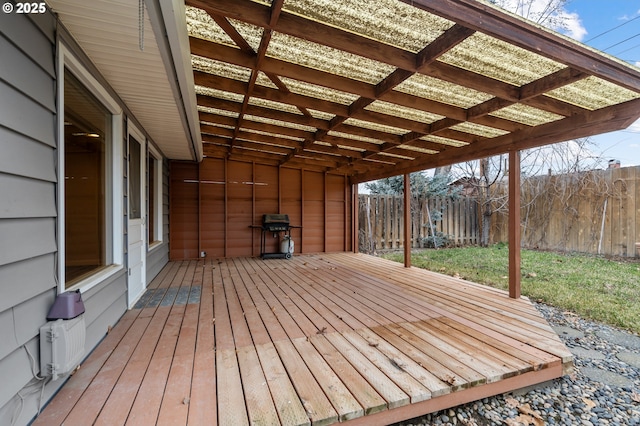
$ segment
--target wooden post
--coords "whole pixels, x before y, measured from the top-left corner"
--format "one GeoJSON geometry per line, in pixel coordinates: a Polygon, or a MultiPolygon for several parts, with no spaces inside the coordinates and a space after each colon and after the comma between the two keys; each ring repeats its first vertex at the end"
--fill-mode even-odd
{"type": "Polygon", "coordinates": [[[359,252],[359,201],[358,184],[352,184],[352,222],[352,250],[355,254],[359,252]]]}
{"type": "Polygon", "coordinates": [[[409,174],[405,174],[404,177],[404,263],[407,268],[411,267],[411,225],[412,227],[411,218],[411,207],[410,203],[411,199],[410,186],[410,178],[409,174]]]}
{"type": "Polygon", "coordinates": [[[520,156],[520,151],[509,151],[509,168],[508,173],[509,181],[508,185],[509,195],[509,229],[508,233],[509,247],[509,296],[516,299],[520,298],[521,294],[521,231],[520,224],[521,220],[520,203],[520,187],[521,183],[520,156]]]}

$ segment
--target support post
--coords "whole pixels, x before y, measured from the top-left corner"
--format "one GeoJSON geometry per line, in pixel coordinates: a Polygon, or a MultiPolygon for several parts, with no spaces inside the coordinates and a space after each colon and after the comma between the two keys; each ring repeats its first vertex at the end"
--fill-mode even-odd
{"type": "Polygon", "coordinates": [[[352,250],[355,254],[359,252],[359,197],[358,184],[352,184],[352,215],[352,250]]]}
{"type": "Polygon", "coordinates": [[[411,199],[410,184],[410,178],[409,174],[404,174],[404,266],[408,268],[411,267],[411,245],[412,241],[411,236],[411,207],[410,203],[411,199]]]}
{"type": "Polygon", "coordinates": [[[521,220],[520,203],[521,168],[520,159],[520,151],[509,151],[509,166],[508,175],[509,181],[508,185],[509,195],[509,216],[509,229],[508,234],[509,246],[509,296],[517,300],[521,295],[521,231],[520,224],[521,220]]]}

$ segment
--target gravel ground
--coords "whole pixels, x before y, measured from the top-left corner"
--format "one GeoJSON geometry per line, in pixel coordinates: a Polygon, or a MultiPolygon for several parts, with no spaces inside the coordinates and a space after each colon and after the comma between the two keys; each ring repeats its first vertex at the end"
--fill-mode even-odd
{"type": "Polygon", "coordinates": [[[640,337],[605,325],[585,320],[547,305],[537,304],[537,308],[554,328],[574,355],[575,373],[526,392],[500,395],[399,423],[395,426],[457,425],[474,426],[506,425],[511,426],[571,425],[594,426],[602,425],[640,426],[640,337]]]}

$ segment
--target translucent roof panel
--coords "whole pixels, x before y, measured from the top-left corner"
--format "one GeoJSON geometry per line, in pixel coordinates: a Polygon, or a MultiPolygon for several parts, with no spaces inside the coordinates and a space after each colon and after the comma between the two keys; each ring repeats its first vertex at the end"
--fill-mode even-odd
{"type": "Polygon", "coordinates": [[[403,144],[396,147],[402,149],[406,150],[413,151],[425,154],[434,154],[438,153],[438,151],[430,149],[423,148],[416,146],[405,144],[403,144]]]}
{"type": "Polygon", "coordinates": [[[460,147],[468,145],[468,143],[448,138],[438,136],[434,135],[428,135],[420,138],[422,140],[437,143],[443,145],[456,147],[460,147]]]}
{"type": "Polygon", "coordinates": [[[389,115],[403,118],[423,123],[429,124],[444,118],[444,116],[398,105],[378,100],[367,106],[365,109],[389,115]]]}
{"type": "Polygon", "coordinates": [[[317,129],[313,127],[301,125],[299,124],[266,118],[257,116],[249,115],[244,115],[244,119],[260,123],[268,124],[272,125],[310,132],[315,132],[317,129]]]}
{"type": "Polygon", "coordinates": [[[315,85],[283,77],[282,80],[291,92],[328,101],[345,105],[348,105],[354,102],[359,96],[352,94],[315,85]]]}
{"type": "Polygon", "coordinates": [[[231,38],[218,26],[208,13],[201,9],[189,6],[186,6],[186,18],[187,28],[189,35],[214,42],[230,46],[235,46],[235,44],[231,38]]]}
{"type": "Polygon", "coordinates": [[[281,134],[277,134],[270,132],[262,131],[253,129],[241,128],[242,130],[247,132],[248,133],[253,133],[255,134],[269,136],[275,138],[286,139],[293,140],[299,142],[301,142],[305,139],[281,134]]]}
{"type": "Polygon", "coordinates": [[[343,122],[347,124],[368,129],[378,131],[389,133],[397,135],[401,135],[407,133],[407,129],[401,129],[396,127],[385,125],[378,123],[374,123],[367,121],[360,120],[352,118],[349,118],[343,122]]]}
{"type": "Polygon", "coordinates": [[[593,110],[639,98],[640,98],[640,93],[634,92],[596,77],[591,76],[587,78],[566,86],[547,92],[548,96],[588,109],[593,110]]]}
{"type": "Polygon", "coordinates": [[[516,104],[503,108],[492,113],[490,115],[531,126],[534,126],[549,123],[564,118],[564,116],[541,110],[536,108],[521,104],[516,104]]]}
{"type": "Polygon", "coordinates": [[[191,60],[193,69],[207,73],[245,82],[249,81],[251,74],[251,70],[246,68],[198,56],[192,55],[191,60]]]}
{"type": "Polygon", "coordinates": [[[401,92],[432,100],[439,102],[464,108],[469,108],[493,98],[490,94],[479,92],[472,89],[461,86],[431,77],[421,74],[415,74],[396,87],[395,90],[401,92]]]}
{"type": "Polygon", "coordinates": [[[196,85],[195,90],[196,94],[203,95],[236,102],[241,102],[245,99],[243,95],[219,90],[202,86],[196,85]]]}
{"type": "MultiPolygon", "coordinates": [[[[194,7],[186,6],[186,16],[187,28],[189,35],[214,42],[230,46],[237,47],[237,45],[211,17],[206,11],[194,7]]],[[[231,19],[227,19],[248,44],[257,52],[263,32],[262,28],[244,22],[231,19]]]]}
{"type": "Polygon", "coordinates": [[[451,129],[487,138],[491,138],[504,135],[510,132],[478,124],[468,122],[464,122],[451,127],[451,129]]]}
{"type": "MultiPolygon", "coordinates": [[[[640,72],[636,69],[514,15],[504,14],[485,0],[474,1],[348,0],[218,0],[186,3],[200,5],[204,10],[187,6],[187,24],[193,48],[192,63],[196,94],[215,98],[196,97],[202,125],[217,122],[255,128],[239,134],[254,141],[245,145],[259,151],[262,143],[289,145],[288,152],[302,140],[312,148],[296,156],[291,166],[349,175],[355,183],[387,176],[397,172],[467,160],[531,146],[531,142],[548,143],[616,130],[640,117],[640,72]],[[300,163],[300,158],[319,160],[300,163]],[[257,75],[255,85],[247,84],[257,75]]],[[[232,140],[240,136],[211,127],[208,132],[224,133],[232,140]]],[[[258,156],[247,156],[247,161],[260,161],[258,156]]],[[[276,158],[265,155],[265,162],[273,163],[276,158]]],[[[210,148],[218,156],[225,150],[210,148]]],[[[283,158],[284,166],[293,156],[283,158]]],[[[242,158],[241,149],[233,153],[242,158]]]]}
{"type": "Polygon", "coordinates": [[[538,79],[564,68],[564,65],[531,52],[517,47],[482,33],[477,32],[440,57],[439,61],[462,68],[493,79],[520,86],[538,79]]]}
{"type": "Polygon", "coordinates": [[[287,0],[284,4],[284,10],[339,28],[348,28],[351,32],[414,52],[418,52],[454,24],[452,22],[428,13],[420,9],[396,0],[357,1],[313,0],[287,0]]]}
{"type": "Polygon", "coordinates": [[[249,104],[259,106],[276,110],[295,114],[302,115],[299,109],[292,105],[282,103],[254,97],[250,97],[249,104]]]}
{"type": "Polygon", "coordinates": [[[375,144],[379,144],[378,145],[383,143],[383,141],[377,139],[346,133],[335,131],[330,131],[329,130],[328,135],[342,138],[356,140],[375,144]]]}
{"type": "Polygon", "coordinates": [[[396,69],[392,66],[363,57],[284,34],[274,32],[267,50],[266,55],[281,60],[338,75],[352,79],[366,82],[372,84],[376,84],[396,69]]]}
{"type": "Polygon", "coordinates": [[[204,106],[198,105],[197,107],[198,111],[207,113],[221,116],[234,118],[238,118],[239,114],[239,113],[233,111],[229,111],[223,110],[216,108],[212,108],[204,106]]]}

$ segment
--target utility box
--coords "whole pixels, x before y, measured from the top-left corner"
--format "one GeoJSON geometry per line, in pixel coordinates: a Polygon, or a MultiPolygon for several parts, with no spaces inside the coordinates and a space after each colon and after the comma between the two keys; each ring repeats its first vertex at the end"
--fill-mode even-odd
{"type": "Polygon", "coordinates": [[[84,314],[69,320],[59,319],[54,321],[50,321],[40,328],[40,364],[42,376],[51,376],[54,381],[72,371],[79,365],[85,354],[85,343],[86,331],[84,314]]]}

